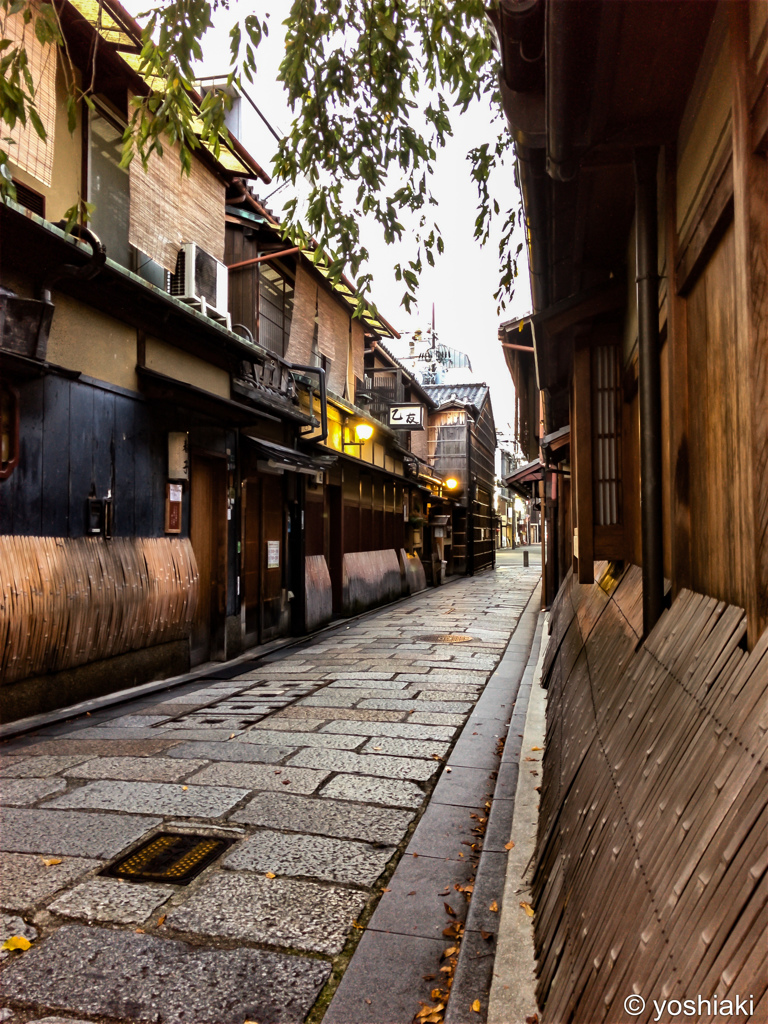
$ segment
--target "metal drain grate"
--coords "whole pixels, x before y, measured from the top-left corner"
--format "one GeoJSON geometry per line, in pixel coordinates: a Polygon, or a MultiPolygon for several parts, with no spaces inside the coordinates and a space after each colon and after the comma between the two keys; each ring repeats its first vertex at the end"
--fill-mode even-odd
{"type": "Polygon", "coordinates": [[[472,636],[465,634],[449,633],[443,634],[437,633],[418,636],[412,638],[416,641],[435,643],[451,643],[451,644],[468,642],[474,639],[472,636]]]}
{"type": "Polygon", "coordinates": [[[135,850],[103,870],[100,874],[138,882],[165,882],[180,885],[186,885],[224,852],[234,840],[200,835],[160,833],[154,836],[135,850]]]}

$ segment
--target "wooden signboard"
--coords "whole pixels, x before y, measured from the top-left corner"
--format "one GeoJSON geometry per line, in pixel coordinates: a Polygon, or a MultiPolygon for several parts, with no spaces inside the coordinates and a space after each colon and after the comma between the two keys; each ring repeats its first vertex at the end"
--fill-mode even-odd
{"type": "Polygon", "coordinates": [[[182,526],[182,484],[167,483],[165,513],[165,533],[180,533],[182,526]]]}

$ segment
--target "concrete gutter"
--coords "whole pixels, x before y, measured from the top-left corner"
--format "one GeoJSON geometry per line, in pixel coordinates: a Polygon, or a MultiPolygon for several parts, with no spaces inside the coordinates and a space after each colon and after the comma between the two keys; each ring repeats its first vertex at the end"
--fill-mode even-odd
{"type": "MultiPolygon", "coordinates": [[[[505,847],[515,833],[517,812],[516,801],[523,773],[534,787],[540,780],[522,770],[521,760],[536,743],[528,743],[525,726],[535,668],[539,661],[545,615],[539,612],[541,588],[540,582],[535,589],[504,656],[489,680],[478,704],[464,731],[471,732],[473,721],[487,716],[491,706],[503,707],[510,697],[515,704],[507,728],[502,734],[506,737],[475,877],[474,887],[445,1019],[446,1024],[482,1024],[486,1019],[498,947],[502,940],[507,896],[509,853],[505,847]],[[480,1002],[480,1011],[470,1010],[476,999],[480,1002]]],[[[508,897],[512,902],[511,912],[524,913],[519,907],[520,896],[513,894],[508,897]]]]}
{"type": "MultiPolygon", "coordinates": [[[[494,963],[487,1019],[488,1024],[523,1024],[537,1012],[535,994],[536,986],[533,919],[520,904],[530,902],[531,876],[534,862],[539,812],[539,792],[546,725],[546,692],[541,685],[542,667],[547,644],[540,640],[538,653],[535,643],[525,675],[531,674],[531,687],[523,735],[521,757],[534,759],[521,762],[516,793],[511,835],[515,845],[509,852],[496,955],[494,963]]],[[[541,613],[537,634],[546,641],[544,625],[548,619],[548,613],[541,613]]]]}

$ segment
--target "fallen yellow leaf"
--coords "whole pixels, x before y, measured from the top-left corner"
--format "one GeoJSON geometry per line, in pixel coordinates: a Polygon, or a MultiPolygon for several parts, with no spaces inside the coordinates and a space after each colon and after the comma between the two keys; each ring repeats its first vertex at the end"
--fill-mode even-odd
{"type": "Polygon", "coordinates": [[[31,946],[31,941],[22,936],[12,936],[4,942],[0,948],[8,950],[14,950],[18,949],[23,950],[28,950],[31,946]]]}
{"type": "Polygon", "coordinates": [[[520,906],[525,912],[529,917],[533,917],[535,912],[531,905],[526,902],[521,901],[520,906]]]}
{"type": "Polygon", "coordinates": [[[62,859],[60,858],[50,857],[52,858],[41,858],[44,865],[47,866],[53,866],[62,863],[62,859]]]}
{"type": "Polygon", "coordinates": [[[489,906],[489,910],[492,912],[498,912],[498,905],[496,900],[493,900],[489,906]]]}
{"type": "Polygon", "coordinates": [[[506,844],[504,848],[507,850],[510,850],[515,847],[515,842],[511,841],[506,844]]]}
{"type": "Polygon", "coordinates": [[[538,746],[535,746],[530,749],[533,751],[540,751],[544,748],[542,748],[538,746]]]}
{"type": "Polygon", "coordinates": [[[183,791],[187,791],[189,787],[185,785],[181,787],[183,791]]]}
{"type": "Polygon", "coordinates": [[[166,919],[166,915],[164,914],[162,915],[161,915],[157,922],[157,926],[162,926],[166,919]]]}
{"type": "Polygon", "coordinates": [[[471,1010],[479,1013],[481,1009],[481,1004],[479,999],[475,999],[471,1006],[471,1010]]]}
{"type": "Polygon", "coordinates": [[[276,874],[272,872],[267,872],[266,874],[266,878],[269,879],[274,879],[276,876],[276,874]]]}

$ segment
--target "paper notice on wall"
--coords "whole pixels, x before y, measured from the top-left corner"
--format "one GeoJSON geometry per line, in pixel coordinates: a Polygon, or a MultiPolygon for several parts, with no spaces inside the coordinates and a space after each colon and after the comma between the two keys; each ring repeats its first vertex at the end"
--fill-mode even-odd
{"type": "Polygon", "coordinates": [[[280,541],[267,541],[267,569],[280,568],[280,541]]]}

